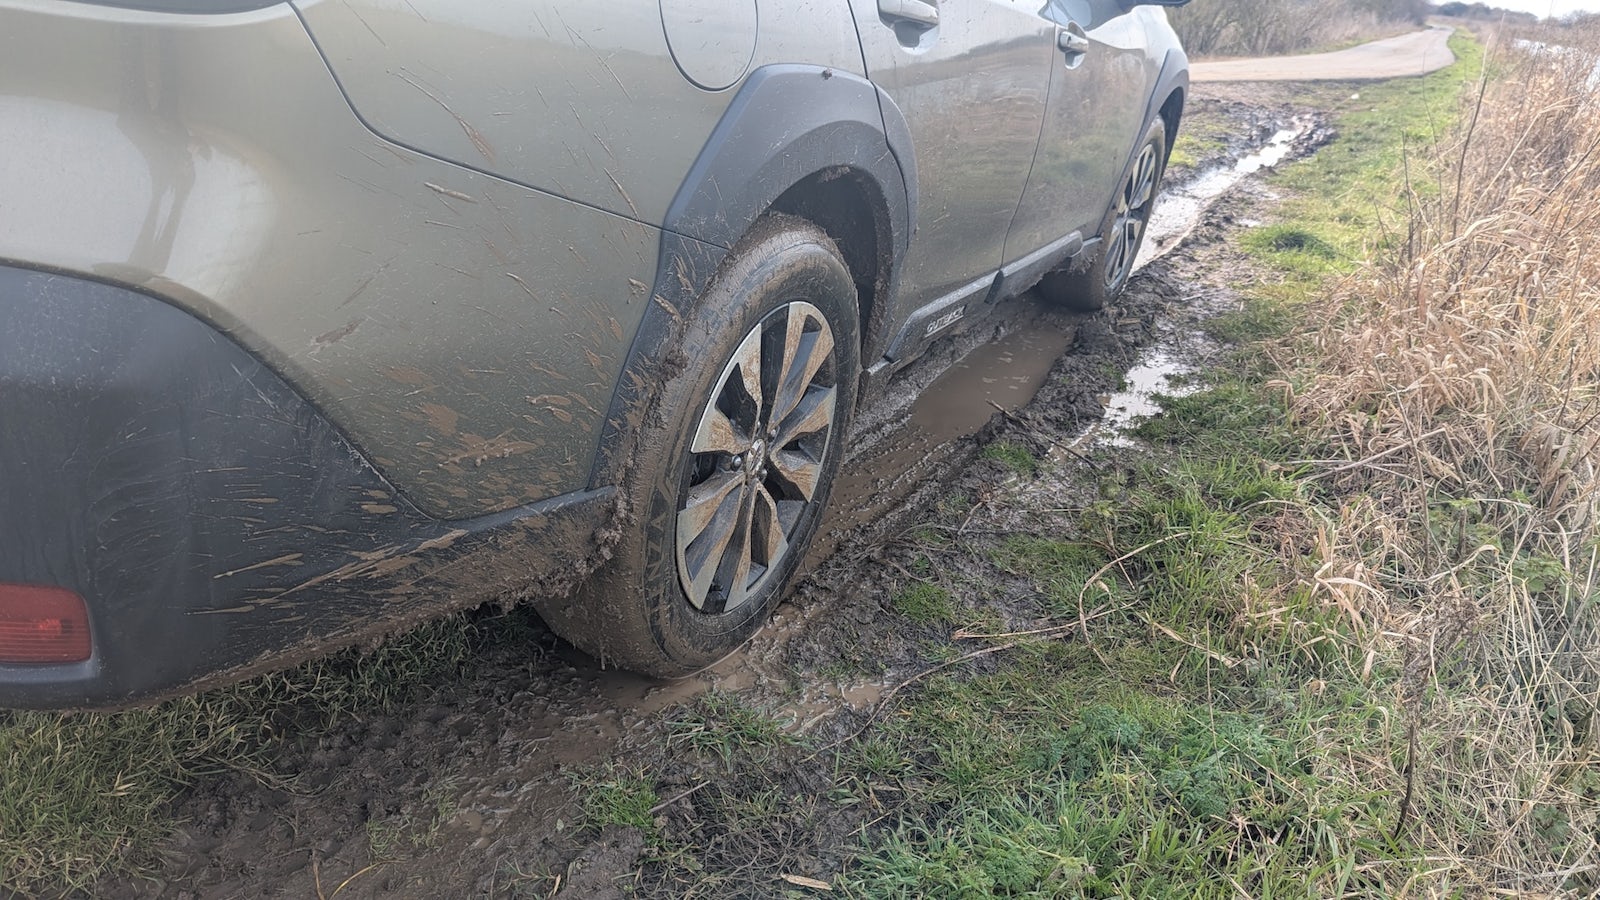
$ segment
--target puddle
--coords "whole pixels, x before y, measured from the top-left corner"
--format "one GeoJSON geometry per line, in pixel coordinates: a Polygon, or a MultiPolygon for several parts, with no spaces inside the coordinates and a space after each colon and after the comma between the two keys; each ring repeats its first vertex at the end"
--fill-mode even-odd
{"type": "Polygon", "coordinates": [[[1266,144],[1228,166],[1214,168],[1181,185],[1169,187],[1161,194],[1147,231],[1146,239],[1135,265],[1136,269],[1158,258],[1178,245],[1193,229],[1203,212],[1211,203],[1246,177],[1279,164],[1294,150],[1298,141],[1311,132],[1317,123],[1313,117],[1301,116],[1293,119],[1289,127],[1278,130],[1266,144]]]}
{"type": "MultiPolygon", "coordinates": [[[[920,392],[902,423],[872,437],[848,459],[833,488],[829,516],[808,555],[809,565],[822,561],[837,548],[838,535],[873,522],[900,505],[932,475],[950,464],[950,452],[960,439],[979,432],[998,409],[1015,410],[1030,401],[1061,354],[1071,346],[1075,331],[1067,318],[1030,293],[1016,303],[1033,305],[1012,330],[994,342],[980,345],[940,374],[920,392]]],[[[1298,117],[1256,149],[1231,164],[1206,171],[1189,182],[1167,188],[1161,196],[1136,267],[1141,267],[1180,244],[1215,200],[1249,176],[1282,163],[1317,124],[1315,117],[1298,117]]],[[[1132,422],[1160,411],[1151,398],[1156,394],[1178,395],[1183,390],[1170,379],[1188,372],[1173,350],[1156,349],[1126,375],[1128,389],[1110,398],[1105,420],[1089,432],[1118,446],[1132,442],[1121,434],[1132,422]]]]}
{"type": "MultiPolygon", "coordinates": [[[[1106,414],[1074,442],[1074,446],[1089,442],[1115,447],[1136,447],[1139,443],[1127,434],[1143,419],[1156,415],[1163,409],[1156,396],[1179,397],[1195,392],[1196,387],[1184,378],[1196,371],[1193,366],[1177,356],[1177,352],[1170,342],[1164,342],[1146,351],[1124,377],[1125,387],[1105,399],[1106,414]]],[[[1058,448],[1050,451],[1056,462],[1065,462],[1068,451],[1058,448]]]]}
{"type": "Polygon", "coordinates": [[[837,535],[878,520],[884,513],[900,505],[932,474],[948,466],[955,443],[980,431],[999,410],[1014,411],[1031,401],[1059,357],[1070,347],[1076,333],[1069,318],[1029,293],[1015,303],[1024,304],[1024,320],[1004,336],[978,347],[936,377],[912,403],[907,420],[848,457],[833,487],[828,516],[807,560],[818,562],[836,549],[837,535]]]}

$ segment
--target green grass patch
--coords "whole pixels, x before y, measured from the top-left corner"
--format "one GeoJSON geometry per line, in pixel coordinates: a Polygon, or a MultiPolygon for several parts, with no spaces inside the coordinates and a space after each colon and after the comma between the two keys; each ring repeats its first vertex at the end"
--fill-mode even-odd
{"type": "Polygon", "coordinates": [[[1030,450],[1023,445],[1007,441],[999,441],[986,446],[982,454],[984,458],[996,461],[1006,468],[1019,475],[1030,476],[1037,474],[1039,463],[1030,450]]]}
{"type": "Polygon", "coordinates": [[[1459,120],[1464,87],[1483,70],[1483,47],[1461,32],[1449,40],[1458,61],[1452,66],[1421,78],[1399,79],[1363,86],[1354,94],[1332,98],[1338,138],[1314,156],[1282,166],[1269,179],[1290,192],[1278,212],[1279,221],[1247,233],[1242,246],[1286,276],[1282,282],[1257,288],[1257,295],[1298,304],[1319,299],[1326,278],[1347,274],[1373,255],[1381,255],[1405,240],[1408,197],[1427,197],[1439,194],[1438,176],[1422,162],[1425,149],[1432,146],[1459,120]]]}
{"type": "Polygon", "coordinates": [[[790,745],[792,741],[779,722],[759,710],[749,707],[733,696],[712,690],[692,703],[681,707],[667,721],[667,746],[675,748],[686,748],[696,753],[714,755],[729,766],[735,757],[770,754],[774,749],[790,745]]]}
{"type": "Polygon", "coordinates": [[[1233,125],[1223,116],[1206,117],[1198,114],[1186,117],[1168,160],[1169,168],[1195,168],[1207,160],[1218,156],[1226,151],[1229,138],[1234,137],[1233,125]]]}
{"type": "Polygon", "coordinates": [[[926,583],[919,583],[906,588],[895,595],[892,604],[896,612],[916,623],[929,625],[948,624],[955,620],[955,607],[949,592],[940,586],[926,583]]]}
{"type": "Polygon", "coordinates": [[[638,829],[649,838],[655,837],[654,814],[652,810],[661,802],[652,782],[644,773],[612,767],[601,768],[578,774],[574,779],[580,790],[583,820],[579,825],[597,831],[609,825],[638,829]]]}

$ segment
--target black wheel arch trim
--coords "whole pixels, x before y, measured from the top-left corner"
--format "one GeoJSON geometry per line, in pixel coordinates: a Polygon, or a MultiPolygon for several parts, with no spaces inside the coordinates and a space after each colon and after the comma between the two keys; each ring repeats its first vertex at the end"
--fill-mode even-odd
{"type": "MultiPolygon", "coordinates": [[[[1190,79],[1188,57],[1180,50],[1169,50],[1166,56],[1154,90],[1149,99],[1144,119],[1145,127],[1160,115],[1167,103],[1176,93],[1180,98],[1179,113],[1181,118],[1183,101],[1187,98],[1190,79]]],[[[1169,159],[1175,144],[1179,121],[1168,122],[1169,136],[1167,155],[1169,159]]]]}
{"type": "Polygon", "coordinates": [[[864,78],[850,73],[813,65],[785,64],[759,67],[745,81],[686,176],[667,212],[664,229],[729,249],[788,188],[813,174],[842,166],[865,173],[878,188],[887,211],[896,258],[907,248],[916,205],[916,180],[909,128],[894,101],[864,78]]]}
{"type": "MultiPolygon", "coordinates": [[[[658,266],[649,301],[606,416],[589,484],[593,488],[625,484],[641,423],[654,414],[660,385],[682,365],[675,355],[685,313],[702,296],[734,246],[789,188],[818,173],[843,167],[861,174],[877,187],[889,227],[890,258],[883,290],[891,291],[911,236],[917,201],[915,165],[910,130],[894,101],[864,78],[834,69],[810,65],[784,64],[759,67],[746,79],[679,188],[663,226],[658,266]]],[[[865,340],[883,340],[867,333],[872,325],[861,323],[865,340]]]]}

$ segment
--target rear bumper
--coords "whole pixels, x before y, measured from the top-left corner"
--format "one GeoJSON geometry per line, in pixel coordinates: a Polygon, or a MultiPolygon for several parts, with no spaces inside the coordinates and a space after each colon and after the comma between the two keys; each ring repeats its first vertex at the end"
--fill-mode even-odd
{"type": "Polygon", "coordinates": [[[88,604],[94,655],[86,662],[63,665],[0,665],[0,707],[115,707],[149,700],[210,682],[273,668],[446,611],[506,595],[559,592],[576,576],[596,528],[608,518],[610,489],[572,494],[479,519],[451,522],[429,518],[395,491],[329,421],[271,370],[211,326],[159,299],[99,282],[0,265],[0,582],[52,585],[76,590],[88,604]]]}

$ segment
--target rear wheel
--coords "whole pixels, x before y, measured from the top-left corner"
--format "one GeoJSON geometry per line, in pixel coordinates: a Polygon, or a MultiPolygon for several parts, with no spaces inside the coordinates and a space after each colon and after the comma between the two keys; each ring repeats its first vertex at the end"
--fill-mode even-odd
{"type": "Polygon", "coordinates": [[[1130,278],[1152,214],[1167,156],[1167,136],[1164,122],[1158,117],[1149,127],[1103,221],[1098,252],[1087,264],[1077,259],[1066,268],[1049,273],[1039,284],[1040,293],[1052,301],[1076,310],[1092,311],[1101,309],[1121,293],[1130,278]]]}
{"type": "Polygon", "coordinates": [[[660,415],[644,426],[637,462],[624,488],[641,524],[623,536],[614,557],[578,594],[544,611],[556,630],[606,662],[651,674],[677,676],[707,665],[735,649],[762,625],[801,561],[817,526],[840,459],[860,366],[855,285],[834,243],[818,227],[797,218],[773,217],[752,229],[684,325],[683,368],[663,386],[660,415]]]}

